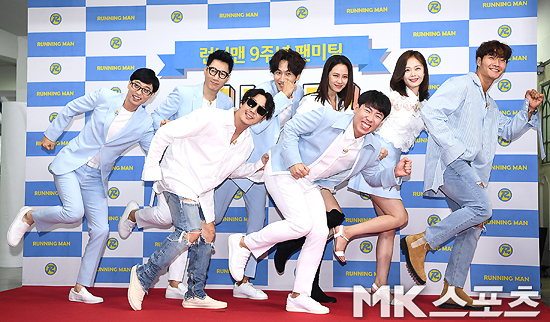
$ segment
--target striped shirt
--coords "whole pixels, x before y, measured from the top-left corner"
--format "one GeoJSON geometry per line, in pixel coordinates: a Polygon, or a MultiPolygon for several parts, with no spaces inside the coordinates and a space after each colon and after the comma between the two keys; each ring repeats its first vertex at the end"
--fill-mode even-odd
{"type": "Polygon", "coordinates": [[[421,113],[429,134],[426,155],[424,178],[424,196],[444,196],[438,190],[443,184],[443,172],[450,163],[459,158],[470,162],[483,184],[487,187],[499,136],[507,140],[512,140],[520,136],[530,127],[538,127],[540,135],[540,122],[537,113],[528,123],[528,114],[529,100],[525,99],[521,110],[513,117],[507,117],[500,112],[496,103],[488,94],[484,94],[479,77],[473,72],[466,75],[450,78],[442,85],[428,101],[421,113]]]}

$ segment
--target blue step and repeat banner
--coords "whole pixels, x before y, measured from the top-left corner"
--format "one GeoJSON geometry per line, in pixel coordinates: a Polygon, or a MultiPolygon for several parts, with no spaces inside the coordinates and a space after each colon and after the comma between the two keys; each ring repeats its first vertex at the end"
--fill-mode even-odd
{"type": "MultiPolygon", "coordinates": [[[[194,85],[204,81],[203,71],[207,56],[219,47],[232,53],[235,63],[233,74],[223,90],[237,103],[246,89],[273,78],[268,69],[269,58],[280,48],[291,48],[301,53],[308,61],[299,81],[307,93],[316,89],[325,60],[333,54],[345,54],[352,61],[357,92],[372,89],[388,92],[391,73],[400,54],[409,49],[420,50],[429,62],[431,94],[448,78],[475,70],[475,50],[482,41],[497,39],[510,45],[514,52],[505,74],[490,90],[504,115],[512,116],[519,111],[526,89],[536,88],[536,45],[537,1],[447,0],[317,0],[313,1],[271,0],[244,1],[228,0],[29,0],[28,53],[28,119],[26,177],[26,205],[38,208],[60,204],[49,166],[56,154],[80,131],[87,120],[86,114],[76,117],[60,138],[54,151],[45,151],[39,144],[45,130],[67,102],[104,86],[118,92],[127,92],[128,78],[135,69],[146,66],[155,70],[162,79],[159,93],[146,108],[151,113],[177,85],[194,85]]],[[[515,142],[499,141],[488,191],[494,210],[479,243],[465,288],[468,293],[476,286],[501,285],[505,294],[527,285],[540,291],[539,275],[537,190],[537,135],[531,129],[515,142]]],[[[127,287],[131,267],[146,260],[170,232],[162,229],[137,230],[125,241],[117,235],[118,220],[129,200],[138,200],[141,205],[149,206],[151,185],[140,181],[144,158],[142,150],[136,146],[126,151],[116,164],[109,181],[109,216],[110,234],[96,279],[96,286],[127,287]]],[[[50,232],[38,234],[34,228],[25,238],[23,280],[24,285],[74,285],[82,253],[88,241],[86,219],[76,225],[56,225],[50,232]]],[[[413,283],[406,270],[404,257],[399,250],[399,236],[419,232],[450,214],[445,200],[422,198],[422,184],[427,134],[423,132],[407,156],[413,160],[413,173],[403,184],[401,193],[410,218],[409,224],[397,233],[388,284],[411,287],[413,283]]],[[[356,283],[368,288],[374,282],[376,235],[351,241],[347,249],[348,264],[342,267],[332,256],[330,243],[323,258],[321,284],[325,291],[350,291],[356,283]]],[[[208,288],[231,288],[233,284],[227,266],[227,235],[246,231],[246,213],[241,195],[237,193],[224,222],[217,227],[216,249],[209,271],[208,288]]],[[[254,284],[267,290],[288,290],[292,288],[297,254],[292,257],[283,276],[276,273],[271,253],[261,260],[254,284]]],[[[369,197],[343,188],[335,194],[346,215],[345,225],[363,222],[375,216],[369,197]]],[[[440,294],[443,282],[442,277],[453,245],[452,240],[427,254],[426,268],[429,279],[423,294],[440,294]]],[[[281,219],[271,203],[266,208],[269,222],[281,219]]],[[[154,287],[166,287],[167,276],[163,275],[154,287]]]]}

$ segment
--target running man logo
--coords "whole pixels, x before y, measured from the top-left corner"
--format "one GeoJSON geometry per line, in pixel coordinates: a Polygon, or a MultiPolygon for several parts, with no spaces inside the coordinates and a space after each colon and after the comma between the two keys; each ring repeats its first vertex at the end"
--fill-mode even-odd
{"type": "Polygon", "coordinates": [[[112,87],[111,90],[117,93],[121,93],[121,89],[118,87],[112,87]]]}
{"type": "Polygon", "coordinates": [[[118,240],[115,238],[109,238],[107,241],[106,245],[109,250],[114,250],[118,248],[118,240]]]}
{"type": "Polygon", "coordinates": [[[441,4],[437,1],[431,1],[428,5],[428,11],[433,14],[437,14],[441,9],[441,4]]]}
{"type": "Polygon", "coordinates": [[[51,123],[55,120],[58,115],[58,113],[56,112],[54,112],[50,114],[49,117],[49,122],[51,123]]]}
{"type": "Polygon", "coordinates": [[[237,200],[241,199],[243,195],[243,191],[240,189],[235,193],[234,198],[236,200],[237,200]]]}
{"type": "Polygon", "coordinates": [[[511,83],[510,81],[506,79],[503,79],[499,81],[498,85],[498,89],[502,92],[506,92],[510,91],[511,87],[511,83]]]}
{"type": "Polygon", "coordinates": [[[503,38],[506,38],[510,36],[512,32],[512,30],[510,26],[508,25],[503,25],[499,27],[498,31],[498,35],[503,38]]]}
{"type": "Polygon", "coordinates": [[[57,271],[57,266],[53,263],[48,263],[45,267],[45,273],[50,276],[55,274],[57,271]]]}
{"type": "Polygon", "coordinates": [[[434,214],[433,214],[429,216],[427,220],[427,224],[430,226],[432,226],[436,224],[441,221],[441,219],[438,215],[434,214]]]}
{"type": "Polygon", "coordinates": [[[512,255],[513,253],[513,249],[511,245],[507,244],[503,244],[499,246],[499,254],[504,257],[508,257],[512,255]]]}
{"type": "Polygon", "coordinates": [[[365,240],[360,244],[360,248],[361,252],[365,253],[366,254],[370,253],[372,251],[373,247],[372,243],[367,240],[365,240]]]}
{"type": "Polygon", "coordinates": [[[117,37],[113,37],[110,41],[110,46],[114,49],[118,49],[122,46],[122,42],[121,38],[117,37]]]}
{"type": "Polygon", "coordinates": [[[53,174],[53,170],[52,172],[51,167],[52,163],[51,162],[48,166],[48,172],[52,174],[53,174]]]}
{"type": "Polygon", "coordinates": [[[501,201],[506,202],[510,200],[511,200],[512,196],[512,191],[506,188],[502,188],[498,193],[498,197],[501,201]]]}
{"type": "Polygon", "coordinates": [[[114,187],[113,187],[109,189],[108,194],[109,198],[113,199],[117,199],[119,196],[120,192],[118,188],[114,187]]]}
{"type": "Polygon", "coordinates": [[[50,66],[50,70],[51,74],[56,75],[60,74],[61,70],[62,69],[60,64],[58,63],[54,63],[50,66]]]}
{"type": "Polygon", "coordinates": [[[360,195],[361,199],[366,200],[370,200],[370,195],[365,193],[360,193],[360,195]]]}
{"type": "Polygon", "coordinates": [[[53,13],[50,17],[50,21],[52,25],[58,25],[62,22],[62,18],[60,14],[56,13],[53,13]]]}
{"type": "Polygon", "coordinates": [[[300,6],[296,11],[296,16],[300,19],[305,19],[308,15],[308,9],[306,7],[300,6]]]}
{"type": "Polygon", "coordinates": [[[171,15],[171,19],[174,23],[178,23],[182,21],[183,20],[183,16],[182,12],[178,11],[173,11],[171,15]]]}
{"type": "Polygon", "coordinates": [[[507,140],[500,137],[498,139],[499,146],[500,145],[504,147],[508,146],[511,142],[511,140],[507,140]]]}
{"type": "Polygon", "coordinates": [[[440,281],[442,276],[441,272],[440,271],[436,269],[431,269],[428,274],[428,279],[429,277],[430,281],[435,282],[433,283],[440,281]]]}
{"type": "Polygon", "coordinates": [[[428,64],[433,67],[435,67],[439,65],[441,61],[441,57],[440,56],[436,54],[433,54],[428,57],[428,64]]]}

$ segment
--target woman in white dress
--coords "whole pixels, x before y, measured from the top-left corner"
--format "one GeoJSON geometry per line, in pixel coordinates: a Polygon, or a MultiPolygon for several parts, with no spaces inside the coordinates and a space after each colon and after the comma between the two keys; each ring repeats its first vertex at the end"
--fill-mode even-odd
{"type": "MultiPolygon", "coordinates": [[[[391,91],[389,97],[392,104],[392,111],[375,133],[379,138],[383,148],[387,149],[389,155],[380,162],[386,168],[395,166],[399,161],[402,153],[408,152],[413,145],[416,138],[425,127],[420,114],[421,109],[429,95],[428,91],[429,79],[426,61],[422,54],[416,51],[410,50],[403,53],[397,61],[390,83],[391,91]]],[[[408,222],[408,215],[401,199],[399,186],[389,189],[370,187],[359,175],[350,180],[348,186],[354,190],[369,194],[375,210],[377,217],[361,223],[349,226],[339,226],[335,229],[334,242],[334,252],[338,261],[345,262],[344,251],[349,240],[355,236],[366,234],[379,233],[376,249],[377,267],[377,274],[370,291],[375,292],[380,286],[386,285],[390,267],[394,243],[395,230],[408,222]]]]}
{"type": "MultiPolygon", "coordinates": [[[[296,115],[308,112],[318,108],[329,108],[347,113],[353,113],[351,106],[354,94],[355,87],[353,81],[353,73],[351,61],[346,56],[340,55],[332,55],[324,64],[322,75],[317,91],[303,97],[297,110],[296,115]]],[[[329,189],[322,189],[321,191],[325,204],[327,215],[327,223],[329,228],[333,228],[340,224],[345,217],[338,203],[329,189]]],[[[303,245],[305,238],[291,240],[277,244],[278,247],[274,259],[276,270],[280,273],[284,272],[285,263],[289,257],[303,245]]],[[[336,298],[328,296],[320,289],[319,284],[320,265],[313,283],[311,295],[313,299],[321,303],[332,303],[336,302],[336,298]]]]}

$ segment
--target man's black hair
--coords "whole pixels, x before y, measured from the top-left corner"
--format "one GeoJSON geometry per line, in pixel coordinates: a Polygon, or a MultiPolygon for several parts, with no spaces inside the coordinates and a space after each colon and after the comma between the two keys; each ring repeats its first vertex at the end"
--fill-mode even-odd
{"type": "Polygon", "coordinates": [[[379,91],[375,90],[370,90],[361,94],[358,99],[358,106],[362,106],[364,104],[373,108],[377,110],[383,114],[385,119],[391,112],[391,103],[389,99],[386,95],[379,91]]]}
{"type": "Polygon", "coordinates": [[[268,120],[272,118],[274,112],[275,106],[272,95],[269,93],[260,88],[255,88],[247,91],[246,92],[243,96],[242,101],[241,99],[241,104],[244,104],[248,99],[257,95],[262,95],[266,98],[265,109],[267,110],[267,114],[265,116],[267,121],[268,120]]]}

